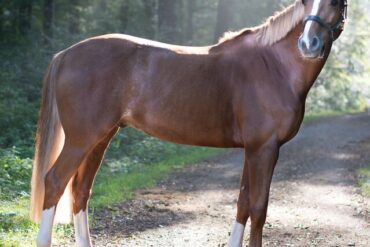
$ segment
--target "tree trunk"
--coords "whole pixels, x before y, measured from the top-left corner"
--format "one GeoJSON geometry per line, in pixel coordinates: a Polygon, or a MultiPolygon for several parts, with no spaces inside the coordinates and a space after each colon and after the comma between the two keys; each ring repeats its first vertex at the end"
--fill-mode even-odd
{"type": "MultiPolygon", "coordinates": [[[[258,25],[262,23],[267,17],[273,15],[274,11],[279,10],[282,3],[283,2],[288,2],[286,1],[272,1],[250,0],[246,0],[244,4],[244,12],[248,13],[252,13],[253,14],[249,14],[241,15],[241,20],[244,26],[246,27],[250,27],[258,25]]],[[[290,2],[292,1],[287,1],[290,2]]]]}
{"type": "Polygon", "coordinates": [[[0,41],[4,40],[4,31],[3,24],[4,23],[3,16],[3,7],[1,3],[0,6],[0,41]]]}
{"type": "Polygon", "coordinates": [[[145,32],[145,36],[146,34],[147,38],[154,39],[155,37],[156,32],[155,27],[156,1],[157,0],[145,0],[144,3],[144,10],[146,18],[145,23],[145,28],[144,26],[145,32]]]}
{"type": "Polygon", "coordinates": [[[129,9],[130,5],[128,1],[123,1],[120,8],[120,12],[119,16],[121,25],[120,24],[120,29],[122,33],[125,33],[127,30],[129,18],[129,9]]]}
{"type": "Polygon", "coordinates": [[[187,3],[187,14],[185,35],[187,43],[190,44],[192,44],[194,31],[194,27],[193,23],[194,13],[196,9],[196,0],[188,0],[187,3]]]}
{"type": "Polygon", "coordinates": [[[234,22],[234,18],[233,9],[234,1],[232,0],[219,0],[218,6],[216,26],[215,33],[215,41],[216,41],[222,36],[224,32],[229,30],[232,26],[234,22]]]}
{"type": "Polygon", "coordinates": [[[32,7],[33,3],[32,0],[28,0],[30,1],[21,1],[19,5],[18,12],[19,26],[19,30],[21,35],[24,36],[28,34],[31,28],[32,11],[32,7]]]}
{"type": "Polygon", "coordinates": [[[53,35],[53,30],[52,26],[53,22],[53,0],[44,0],[43,5],[43,34],[44,42],[46,45],[50,45],[53,35]]]}
{"type": "Polygon", "coordinates": [[[177,16],[179,12],[178,9],[178,1],[170,0],[159,0],[158,11],[158,21],[159,39],[165,42],[173,43],[178,42],[180,41],[179,36],[178,24],[178,20],[177,16]]]}
{"type": "Polygon", "coordinates": [[[68,29],[70,34],[74,35],[79,33],[80,29],[80,13],[79,9],[80,1],[78,0],[69,0],[69,6],[70,10],[69,17],[69,22],[68,29]]]}

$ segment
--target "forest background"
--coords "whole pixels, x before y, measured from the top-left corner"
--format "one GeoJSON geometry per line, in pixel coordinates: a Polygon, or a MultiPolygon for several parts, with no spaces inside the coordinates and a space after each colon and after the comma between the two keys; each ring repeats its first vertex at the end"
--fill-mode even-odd
{"type": "MultiPolygon", "coordinates": [[[[257,25],[276,11],[293,2],[290,0],[110,0],[0,0],[0,202],[0,243],[11,237],[16,243],[18,236],[27,237],[23,232],[36,228],[26,217],[33,152],[34,138],[39,107],[43,75],[53,54],[85,38],[108,33],[123,33],[169,43],[200,46],[215,43],[224,32],[257,25]]],[[[342,37],[335,43],[330,59],[309,95],[306,112],[308,117],[349,112],[365,111],[370,105],[370,19],[370,2],[358,0],[350,0],[349,19],[342,37]]],[[[147,136],[132,128],[119,132],[111,144],[98,185],[105,176],[134,173],[138,169],[145,170],[149,166],[169,161],[185,163],[200,159],[219,151],[207,149],[198,149],[166,143],[147,136]]],[[[95,204],[97,207],[103,203],[97,199],[95,204]]]]}

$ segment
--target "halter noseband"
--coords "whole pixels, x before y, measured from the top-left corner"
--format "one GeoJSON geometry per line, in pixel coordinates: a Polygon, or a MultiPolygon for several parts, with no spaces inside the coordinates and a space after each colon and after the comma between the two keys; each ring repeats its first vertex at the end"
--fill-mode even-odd
{"type": "Polygon", "coordinates": [[[332,26],[324,21],[318,16],[314,15],[310,15],[305,18],[304,20],[304,24],[305,26],[308,21],[312,21],[316,22],[323,27],[328,31],[333,41],[334,39],[334,34],[341,26],[345,21],[347,18],[347,7],[348,5],[347,0],[344,0],[343,2],[343,6],[344,6],[341,14],[339,18],[336,23],[332,26]]]}

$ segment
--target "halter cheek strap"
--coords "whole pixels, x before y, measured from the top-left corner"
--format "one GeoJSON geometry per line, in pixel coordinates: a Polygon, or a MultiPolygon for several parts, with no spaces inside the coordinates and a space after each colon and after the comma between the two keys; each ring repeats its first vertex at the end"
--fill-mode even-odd
{"type": "Polygon", "coordinates": [[[332,39],[333,39],[335,31],[337,31],[344,21],[345,19],[345,18],[342,14],[341,16],[336,23],[332,26],[331,26],[325,22],[318,16],[312,15],[308,15],[304,20],[304,24],[305,24],[309,21],[313,21],[318,23],[319,25],[323,27],[329,32],[332,39]]]}

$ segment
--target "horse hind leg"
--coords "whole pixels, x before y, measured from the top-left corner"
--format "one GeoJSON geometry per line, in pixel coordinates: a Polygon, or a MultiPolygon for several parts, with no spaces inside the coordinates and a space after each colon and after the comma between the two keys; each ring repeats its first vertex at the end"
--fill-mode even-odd
{"type": "MultiPolygon", "coordinates": [[[[41,218],[41,222],[39,232],[37,238],[37,247],[47,247],[51,245],[52,233],[52,229],[57,205],[66,187],[70,180],[76,173],[86,156],[99,140],[101,138],[94,138],[88,137],[82,138],[81,136],[72,138],[66,137],[65,142],[61,152],[55,163],[45,176],[45,188],[43,210],[41,218]]],[[[100,135],[90,135],[97,137],[100,135]]]]}
{"type": "Polygon", "coordinates": [[[93,150],[89,153],[84,161],[78,169],[76,174],[73,179],[72,185],[73,207],[73,214],[75,233],[76,242],[78,247],[88,247],[92,246],[89,230],[88,219],[88,214],[87,205],[91,194],[91,190],[94,180],[96,174],[100,166],[106,150],[112,138],[117,132],[118,128],[114,128],[104,139],[95,146],[93,150]]]}

